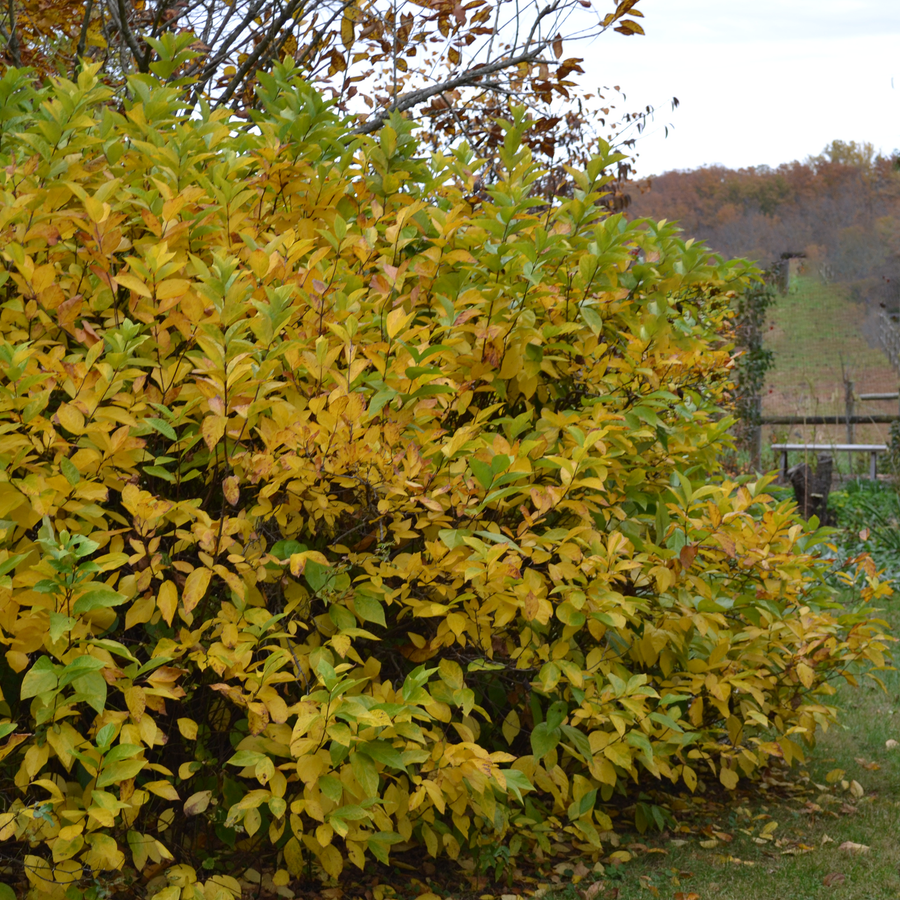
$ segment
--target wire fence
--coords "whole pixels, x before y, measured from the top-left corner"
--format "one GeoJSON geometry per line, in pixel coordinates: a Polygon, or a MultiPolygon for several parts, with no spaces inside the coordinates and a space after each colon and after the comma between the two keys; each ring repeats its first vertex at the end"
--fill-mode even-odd
{"type": "MultiPolygon", "coordinates": [[[[801,267],[771,309],[765,343],[774,352],[774,367],[767,375],[766,387],[759,406],[763,423],[759,438],[762,468],[771,469],[779,465],[781,453],[772,449],[773,444],[812,445],[889,444],[891,423],[900,416],[900,285],[871,279],[854,282],[830,282],[827,274],[801,267]]],[[[840,477],[866,472],[869,467],[865,454],[834,453],[836,476],[840,477]]]]}

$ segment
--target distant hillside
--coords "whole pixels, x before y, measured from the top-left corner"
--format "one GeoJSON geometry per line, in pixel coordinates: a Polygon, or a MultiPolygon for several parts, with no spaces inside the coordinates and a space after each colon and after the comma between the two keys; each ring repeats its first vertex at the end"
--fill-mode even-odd
{"type": "Polygon", "coordinates": [[[764,167],[735,170],[713,166],[691,171],[671,171],[630,189],[629,218],[645,216],[679,221],[687,236],[705,240],[713,250],[729,257],[749,257],[765,265],[786,255],[806,255],[806,269],[828,281],[853,282],[858,299],[875,300],[894,307],[900,300],[900,168],[897,158],[878,157],[870,145],[835,141],[818,156],[774,168],[764,167]]]}

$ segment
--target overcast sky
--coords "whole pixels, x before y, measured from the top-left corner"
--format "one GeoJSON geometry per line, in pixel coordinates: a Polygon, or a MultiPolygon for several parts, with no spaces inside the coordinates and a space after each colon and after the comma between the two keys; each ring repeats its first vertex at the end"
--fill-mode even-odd
{"type": "Polygon", "coordinates": [[[584,86],[619,85],[626,94],[628,111],[650,104],[660,110],[637,146],[639,176],[718,163],[732,168],[764,164],[772,166],[817,153],[834,139],[868,141],[886,154],[900,147],[900,0],[640,0],[646,36],[627,37],[609,32],[587,49],[584,86]],[[674,95],[682,105],[673,111],[669,102],[674,95]]]}

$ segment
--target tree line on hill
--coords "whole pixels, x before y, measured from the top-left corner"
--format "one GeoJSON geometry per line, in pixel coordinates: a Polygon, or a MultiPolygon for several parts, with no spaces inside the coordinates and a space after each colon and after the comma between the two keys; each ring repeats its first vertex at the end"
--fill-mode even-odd
{"type": "Polygon", "coordinates": [[[826,280],[853,282],[858,296],[896,306],[900,281],[900,157],[880,155],[867,143],[834,141],[818,155],[772,168],[760,166],[734,170],[721,166],[710,166],[688,171],[670,171],[631,189],[630,217],[677,220],[687,235],[707,241],[713,249],[728,257],[747,257],[765,264],[791,256],[806,256],[808,269],[826,280]]]}

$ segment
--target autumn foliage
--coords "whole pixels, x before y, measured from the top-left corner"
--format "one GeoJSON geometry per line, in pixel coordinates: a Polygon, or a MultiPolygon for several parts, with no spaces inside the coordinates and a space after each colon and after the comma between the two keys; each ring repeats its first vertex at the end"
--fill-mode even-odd
{"type": "Polygon", "coordinates": [[[896,308],[900,260],[900,158],[876,155],[871,145],[834,141],[819,155],[773,168],[762,166],[734,171],[720,166],[664,173],[639,191],[633,185],[631,215],[677,220],[689,234],[705,239],[718,252],[761,260],[766,265],[786,255],[806,255],[809,274],[856,283],[858,292],[896,308]]]}
{"type": "Polygon", "coordinates": [[[0,821],[10,891],[53,900],[95,884],[162,900],[229,900],[240,892],[227,860],[237,853],[263,855],[283,888],[301,874],[325,878],[414,849],[454,859],[504,845],[510,855],[600,854],[616,803],[646,828],[656,815],[643,792],[730,788],[777,760],[798,761],[819,727],[833,720],[829,681],[883,662],[884,639],[866,604],[886,591],[870,568],[860,573],[855,604],[840,606],[824,580],[815,537],[758,481],[727,482],[716,463],[730,422],[719,410],[732,364],[727,342],[730,303],[749,275],[651,222],[630,224],[598,206],[612,155],[572,172],[572,197],[548,207],[530,189],[540,173],[522,142],[524,120],[506,122],[498,181],[474,190],[478,162],[468,150],[422,159],[410,124],[395,115],[376,137],[354,137],[314,91],[282,65],[259,77],[260,110],[249,127],[218,111],[186,118],[180,89],[143,74],[130,77],[131,99],[117,112],[92,70],[38,89],[17,69],[4,75],[0,138],[0,534],[0,789],[7,800],[0,821]]]}

